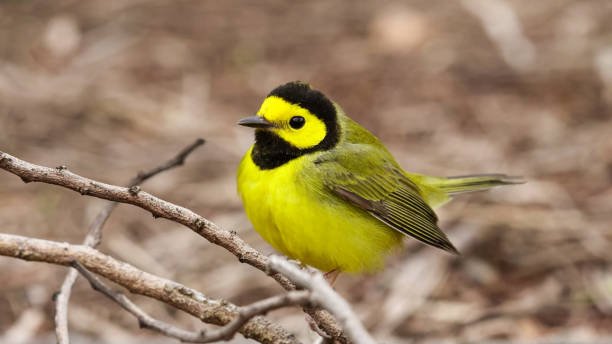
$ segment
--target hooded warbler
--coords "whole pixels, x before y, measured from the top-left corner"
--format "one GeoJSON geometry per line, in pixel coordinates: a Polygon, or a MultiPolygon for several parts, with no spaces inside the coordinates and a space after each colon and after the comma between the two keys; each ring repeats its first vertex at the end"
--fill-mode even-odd
{"type": "Polygon", "coordinates": [[[519,179],[501,174],[482,174],[448,178],[428,176],[404,171],[384,145],[371,133],[346,115],[341,108],[322,93],[301,82],[290,82],[274,89],[265,99],[256,115],[239,120],[238,125],[255,128],[255,142],[242,158],[237,175],[237,186],[247,215],[257,232],[278,251],[303,263],[325,271],[366,272],[382,267],[386,256],[400,246],[403,237],[407,235],[427,244],[454,253],[458,252],[437,224],[437,217],[432,209],[446,202],[454,195],[465,192],[488,189],[495,186],[520,183],[519,179]]]}

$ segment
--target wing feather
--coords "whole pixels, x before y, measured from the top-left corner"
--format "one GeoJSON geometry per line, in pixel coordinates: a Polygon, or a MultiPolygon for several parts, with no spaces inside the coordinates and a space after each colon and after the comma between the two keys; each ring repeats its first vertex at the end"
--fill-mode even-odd
{"type": "Polygon", "coordinates": [[[377,219],[391,228],[432,246],[454,253],[458,253],[456,249],[437,225],[437,217],[421,195],[417,185],[409,179],[392,159],[370,154],[367,148],[360,147],[349,154],[338,156],[329,153],[316,160],[317,167],[323,172],[326,187],[339,197],[368,212],[377,219]]]}

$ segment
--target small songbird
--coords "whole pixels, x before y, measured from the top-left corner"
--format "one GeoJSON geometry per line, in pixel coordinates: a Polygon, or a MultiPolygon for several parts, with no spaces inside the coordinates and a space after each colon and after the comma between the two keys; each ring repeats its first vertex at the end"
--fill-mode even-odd
{"type": "Polygon", "coordinates": [[[341,108],[322,93],[301,82],[291,82],[275,88],[265,99],[256,115],[242,119],[237,123],[255,129],[255,143],[246,153],[239,166],[237,176],[238,190],[248,217],[256,230],[271,246],[289,257],[326,272],[335,271],[358,272],[372,271],[382,267],[386,257],[400,245],[404,235],[453,253],[458,252],[437,224],[437,217],[432,209],[443,204],[456,194],[490,188],[495,186],[522,183],[520,179],[500,174],[481,174],[457,177],[434,177],[404,171],[384,145],[371,133],[346,115],[341,108]]]}

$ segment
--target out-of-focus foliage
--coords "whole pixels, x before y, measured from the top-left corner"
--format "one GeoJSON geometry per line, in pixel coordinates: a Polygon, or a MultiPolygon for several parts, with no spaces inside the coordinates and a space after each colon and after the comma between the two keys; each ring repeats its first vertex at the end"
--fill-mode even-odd
{"type": "MultiPolygon", "coordinates": [[[[252,139],[250,130],[235,127],[236,120],[256,111],[262,98],[277,84],[296,79],[308,81],[340,103],[350,115],[379,136],[407,170],[437,175],[495,172],[525,175],[529,184],[461,197],[439,211],[442,225],[463,253],[457,258],[410,241],[404,251],[390,261],[386,270],[374,276],[342,276],[337,288],[352,303],[376,337],[390,343],[414,339],[418,342],[503,340],[516,341],[561,339],[590,342],[612,336],[612,20],[612,3],[605,0],[324,1],[59,1],[4,1],[0,6],[0,149],[31,161],[52,166],[64,164],[80,174],[111,183],[124,183],[137,171],[157,164],[200,135],[208,144],[190,158],[186,167],[154,179],[143,188],[192,209],[240,235],[265,252],[272,252],[250,228],[235,192],[234,170],[252,139]]],[[[140,210],[122,205],[106,226],[103,250],[146,270],[194,287],[213,297],[245,303],[280,291],[265,275],[237,263],[233,257],[182,227],[152,218],[140,210]]],[[[83,239],[87,225],[104,203],[47,185],[24,185],[12,175],[0,172],[0,231],[78,243],[83,239]]],[[[0,329],[6,342],[52,341],[52,293],[57,289],[66,269],[0,258],[0,329]]],[[[72,334],[83,342],[134,342],[158,337],[137,328],[135,321],[82,282],[77,284],[70,311],[72,334]]],[[[196,329],[198,321],[139,297],[136,301],[157,316],[196,329]]],[[[309,330],[299,310],[287,310],[270,315],[305,339],[309,330]]]]}

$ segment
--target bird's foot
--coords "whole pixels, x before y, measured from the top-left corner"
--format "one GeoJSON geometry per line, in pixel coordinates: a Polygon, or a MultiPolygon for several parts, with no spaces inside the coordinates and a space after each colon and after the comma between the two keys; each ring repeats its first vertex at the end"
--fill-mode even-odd
{"type": "Polygon", "coordinates": [[[329,284],[333,287],[337,279],[341,272],[339,269],[334,269],[325,273],[324,272],[324,277],[329,284]]]}

